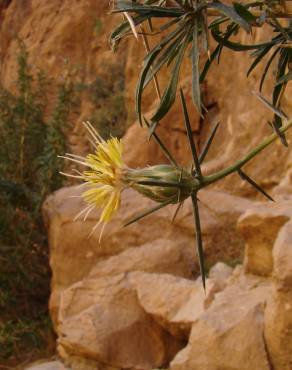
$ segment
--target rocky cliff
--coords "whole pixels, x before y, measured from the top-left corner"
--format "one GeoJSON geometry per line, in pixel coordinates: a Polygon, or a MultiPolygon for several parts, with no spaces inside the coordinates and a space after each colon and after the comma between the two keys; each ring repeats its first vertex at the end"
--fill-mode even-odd
{"type": "MultiPolygon", "coordinates": [[[[48,228],[51,252],[50,259],[53,274],[50,309],[58,339],[58,353],[71,369],[150,369],[166,367],[172,370],[210,370],[291,369],[291,313],[292,299],[290,291],[292,266],[289,261],[291,245],[291,210],[290,187],[291,147],[286,149],[276,142],[248,166],[248,171],[264,188],[283,195],[275,206],[243,198],[237,195],[255,195],[250,188],[235,176],[223,181],[214,189],[202,192],[201,203],[203,230],[207,259],[210,266],[219,260],[229,262],[242,261],[244,248],[244,266],[231,269],[222,263],[210,270],[206,297],[197,279],[197,266],[194,248],[194,234],[191,205],[187,202],[173,225],[169,223],[173,209],[166,209],[126,229],[120,228],[124,221],[134,213],[152,205],[149,200],[142,199],[130,191],[123,194],[121,211],[106,230],[100,246],[95,235],[88,240],[87,235],[99,216],[94,212],[86,223],[72,221],[83,205],[78,199],[68,197],[79,193],[75,187],[62,189],[47,199],[44,208],[44,215],[48,228]]],[[[120,63],[124,66],[127,106],[129,119],[134,121],[133,106],[134,87],[144,53],[142,44],[132,39],[122,43],[118,54],[112,54],[108,47],[107,36],[119,19],[108,14],[108,0],[12,0],[1,3],[0,47],[1,81],[4,86],[13,90],[17,71],[16,54],[18,37],[26,44],[34,70],[43,69],[57,80],[69,75],[77,81],[91,82],[107,63],[120,63]]],[[[235,161],[271,131],[266,123],[271,114],[252,94],[257,87],[260,70],[255,70],[248,80],[245,74],[251,59],[247,54],[224,51],[219,66],[213,66],[204,87],[204,99],[211,112],[204,121],[192,110],[194,135],[199,145],[203,143],[210,128],[217,120],[221,121],[219,132],[204,168],[205,173],[235,161]]],[[[137,124],[132,124],[125,136],[125,158],[128,165],[135,167],[164,161],[163,155],[137,124]]],[[[186,137],[182,124],[180,108],[177,104],[161,124],[160,133],[180,162],[187,164],[190,158],[186,137]]],[[[80,123],[89,116],[93,108],[84,96],[79,113],[70,138],[72,144],[84,141],[80,123]]],[[[188,103],[191,108],[189,69],[187,65],[182,75],[188,103]]],[[[146,96],[146,110],[152,110],[155,103],[154,93],[150,91],[146,96]]],[[[265,35],[257,30],[248,42],[264,39],[265,35]]],[[[285,104],[286,111],[291,114],[291,104],[288,87],[285,104]]],[[[264,92],[268,93],[272,83],[270,78],[264,92]]]]}

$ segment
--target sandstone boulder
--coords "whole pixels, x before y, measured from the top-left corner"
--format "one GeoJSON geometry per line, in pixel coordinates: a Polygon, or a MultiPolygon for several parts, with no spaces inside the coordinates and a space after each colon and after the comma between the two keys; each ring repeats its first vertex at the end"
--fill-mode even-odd
{"type": "MultiPolygon", "coordinates": [[[[173,224],[171,224],[171,218],[177,206],[170,206],[155,213],[126,228],[122,227],[124,223],[137,213],[154,206],[154,202],[129,189],[123,193],[121,208],[114,218],[105,229],[101,243],[98,242],[99,235],[98,231],[88,238],[92,228],[98,221],[99,214],[96,210],[90,214],[86,222],[80,220],[74,221],[75,216],[86,206],[81,198],[75,197],[80,195],[81,189],[77,187],[68,187],[60,190],[49,197],[44,204],[43,213],[48,229],[50,248],[50,264],[53,272],[52,281],[52,293],[50,301],[51,312],[55,322],[58,309],[59,295],[64,289],[86,277],[90,271],[98,276],[110,269],[118,271],[122,269],[124,271],[133,269],[132,259],[144,272],[152,266],[152,271],[165,272],[186,277],[190,277],[190,270],[194,273],[198,271],[195,247],[194,226],[191,201],[187,200],[182,208],[173,224]],[[162,248],[171,248],[169,257],[161,258],[162,248]],[[149,243],[149,247],[138,252],[139,247],[149,243]],[[159,248],[159,240],[163,238],[165,242],[159,248]],[[134,249],[127,254],[129,247],[134,249]],[[155,246],[149,251],[151,243],[155,246]],[[174,243],[176,247],[168,247],[174,243]],[[120,254],[118,258],[113,257],[120,254]]],[[[238,217],[246,211],[254,202],[217,191],[206,190],[200,193],[200,206],[205,253],[208,266],[219,260],[228,261],[241,259],[243,252],[243,241],[236,231],[236,224],[238,217]]]]}
{"type": "Polygon", "coordinates": [[[140,272],[134,272],[129,275],[130,282],[137,292],[137,296],[141,307],[163,327],[167,330],[174,336],[182,339],[187,340],[193,323],[204,311],[206,302],[210,303],[214,297],[215,292],[219,291],[219,286],[216,281],[208,279],[206,283],[207,289],[206,295],[202,285],[201,277],[194,281],[184,279],[168,274],[152,274],[140,272]]]}
{"type": "Polygon", "coordinates": [[[178,350],[182,348],[183,342],[171,335],[165,330],[149,315],[143,309],[139,303],[136,291],[132,288],[130,278],[127,273],[102,277],[97,279],[85,279],[81,282],[75,284],[64,292],[61,297],[59,314],[58,339],[58,349],[61,354],[65,352],[69,358],[71,354],[84,357],[102,363],[120,368],[149,369],[162,366],[168,363],[178,350]]]}
{"type": "Polygon", "coordinates": [[[232,281],[223,292],[217,294],[214,301],[211,305],[195,322],[192,327],[191,335],[187,347],[178,353],[170,365],[170,370],[216,370],[220,369],[237,370],[248,370],[252,369],[263,370],[269,370],[270,368],[263,338],[264,322],[264,307],[267,295],[269,294],[270,284],[263,279],[253,276],[245,276],[242,272],[235,276],[232,281]]]}
{"type": "MultiPolygon", "coordinates": [[[[134,247],[126,250],[117,255],[111,257],[103,261],[98,262],[87,275],[92,279],[98,279],[98,278],[126,273],[133,271],[143,271],[163,273],[169,273],[187,278],[191,278],[192,276],[193,265],[184,252],[184,246],[165,239],[158,239],[153,242],[144,244],[138,248],[134,247]]],[[[52,292],[50,300],[50,306],[51,316],[57,328],[57,318],[58,314],[61,289],[57,289],[52,292]]]]}
{"type": "Polygon", "coordinates": [[[283,226],[276,240],[273,252],[274,266],[273,278],[274,277],[273,291],[267,302],[267,307],[265,313],[265,336],[272,364],[275,370],[290,370],[292,367],[292,295],[291,291],[292,277],[292,266],[291,262],[292,252],[292,222],[290,221],[283,226]]]}
{"type": "Polygon", "coordinates": [[[292,198],[274,203],[264,203],[253,207],[240,217],[238,221],[238,229],[245,240],[246,244],[245,249],[245,268],[246,272],[264,276],[268,276],[272,274],[273,270],[273,249],[274,243],[281,228],[291,217],[292,213],[292,198]]]}

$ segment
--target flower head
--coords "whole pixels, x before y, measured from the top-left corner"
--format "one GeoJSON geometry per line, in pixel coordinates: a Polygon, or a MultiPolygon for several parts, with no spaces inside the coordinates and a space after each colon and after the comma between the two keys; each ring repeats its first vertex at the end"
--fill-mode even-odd
{"type": "Polygon", "coordinates": [[[122,169],[124,165],[122,158],[122,150],[123,152],[122,142],[116,138],[112,138],[106,141],[102,139],[89,122],[86,122],[85,125],[92,138],[95,148],[95,152],[84,157],[66,153],[66,156],[60,156],[76,163],[81,164],[87,167],[86,171],[81,172],[74,170],[79,174],[75,175],[61,173],[67,176],[82,179],[87,189],[83,192],[81,196],[88,204],[75,218],[76,219],[83,215],[85,220],[94,208],[101,208],[102,212],[98,222],[94,227],[92,231],[93,233],[99,224],[103,223],[103,228],[106,223],[110,221],[120,204],[121,192],[125,186],[122,180],[122,169]]]}
{"type": "Polygon", "coordinates": [[[122,158],[123,146],[121,140],[112,137],[108,141],[103,140],[88,121],[85,125],[91,137],[95,150],[94,154],[89,154],[85,157],[78,156],[73,154],[67,154],[61,157],[82,165],[88,168],[82,172],[75,170],[76,174],[61,173],[67,176],[81,179],[87,188],[80,196],[87,202],[87,206],[74,218],[76,219],[82,216],[85,221],[93,208],[100,208],[102,211],[98,223],[93,227],[92,234],[101,222],[103,225],[100,236],[101,237],[105,224],[111,220],[114,214],[119,208],[121,200],[121,193],[125,188],[130,187],[134,189],[141,194],[159,203],[165,204],[174,203],[179,203],[191,195],[198,185],[197,180],[193,178],[192,174],[184,169],[171,165],[160,165],[152,166],[141,169],[131,169],[125,166],[122,158]]]}

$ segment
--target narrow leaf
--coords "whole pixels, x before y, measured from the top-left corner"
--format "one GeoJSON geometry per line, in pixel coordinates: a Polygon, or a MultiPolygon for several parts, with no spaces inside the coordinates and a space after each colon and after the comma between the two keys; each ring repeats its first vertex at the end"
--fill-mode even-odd
{"type": "Polygon", "coordinates": [[[218,54],[220,50],[220,45],[217,45],[217,46],[211,55],[207,60],[205,63],[203,70],[200,75],[200,83],[202,83],[205,79],[209,69],[213,61],[214,61],[218,54]]]}
{"type": "Polygon", "coordinates": [[[238,14],[241,18],[245,19],[250,25],[250,23],[252,24],[256,22],[257,20],[257,18],[248,10],[246,6],[242,5],[242,4],[237,2],[233,2],[234,9],[238,14]]]}
{"type": "Polygon", "coordinates": [[[219,1],[215,1],[217,2],[208,3],[208,8],[212,8],[217,10],[221,13],[223,14],[243,28],[249,33],[251,31],[251,27],[249,23],[234,10],[234,8],[224,4],[219,1]]]}
{"type": "Polygon", "coordinates": [[[279,109],[277,108],[264,97],[260,94],[258,93],[254,93],[254,95],[260,99],[264,105],[266,105],[274,114],[278,116],[282,119],[286,119],[288,118],[286,114],[279,109]]]}
{"type": "Polygon", "coordinates": [[[174,67],[172,71],[172,76],[168,85],[161,99],[159,106],[154,114],[151,119],[153,121],[160,121],[166,114],[169,110],[173,104],[175,100],[178,82],[180,70],[185,51],[188,45],[189,41],[189,34],[188,32],[183,43],[180,47],[178,55],[175,62],[174,67]]]}
{"type": "Polygon", "coordinates": [[[232,42],[228,40],[225,40],[223,36],[222,38],[219,33],[214,30],[211,31],[213,37],[219,44],[223,44],[226,47],[232,50],[237,51],[244,51],[257,49],[260,47],[268,45],[270,43],[254,44],[249,44],[249,45],[232,42]]]}
{"type": "Polygon", "coordinates": [[[156,206],[150,209],[139,213],[134,216],[130,221],[126,222],[126,224],[122,225],[125,227],[130,225],[155,212],[170,204],[174,201],[174,199],[170,199],[163,203],[159,204],[156,206]]]}
{"type": "Polygon", "coordinates": [[[289,82],[291,79],[292,81],[292,71],[289,71],[289,72],[278,79],[275,85],[276,86],[281,85],[281,84],[289,82]]]}
{"type": "Polygon", "coordinates": [[[281,49],[277,48],[276,49],[271,56],[264,69],[261,79],[259,89],[260,93],[262,91],[263,85],[268,71],[274,59],[280,50],[281,49]]]}
{"type": "MultiPolygon", "coordinates": [[[[126,21],[122,23],[111,33],[109,40],[110,46],[114,52],[117,48],[118,44],[123,37],[129,32],[131,28],[129,23],[130,22],[126,21]]],[[[137,16],[132,18],[133,21],[136,26],[140,24],[146,20],[149,16],[150,15],[139,15],[137,16]]]]}
{"type": "Polygon", "coordinates": [[[172,59],[173,54],[175,57],[176,53],[176,50],[184,37],[184,33],[181,32],[178,36],[161,54],[161,55],[149,71],[145,80],[143,87],[144,90],[151,81],[155,75],[159,72],[161,68],[167,64],[169,65],[169,60],[172,59]]]}
{"type": "MultiPolygon", "coordinates": [[[[163,142],[161,140],[158,135],[154,132],[153,131],[152,138],[153,136],[156,142],[157,142],[160,147],[160,148],[166,157],[170,162],[171,163],[176,167],[178,167],[176,160],[174,158],[163,142]]],[[[145,117],[143,117],[144,119],[144,121],[148,128],[150,125],[148,121],[147,121],[145,117]]]]}
{"type": "Polygon", "coordinates": [[[199,211],[197,198],[195,194],[191,195],[192,200],[194,217],[196,230],[196,236],[197,254],[198,256],[200,269],[204,290],[206,290],[206,276],[204,262],[204,255],[202,239],[201,227],[199,211]]]}
{"type": "Polygon", "coordinates": [[[196,107],[200,115],[202,114],[201,109],[201,99],[200,82],[199,61],[200,55],[198,37],[199,39],[199,26],[198,21],[199,20],[195,19],[194,22],[193,38],[191,55],[192,67],[192,96],[194,104],[196,107]]]}
{"type": "Polygon", "coordinates": [[[188,187],[187,185],[175,182],[168,182],[156,180],[144,180],[136,182],[141,185],[157,186],[162,187],[174,187],[183,189],[188,187]]]}
{"type": "Polygon", "coordinates": [[[115,7],[112,11],[112,13],[129,12],[134,12],[138,14],[144,14],[146,13],[151,14],[151,17],[157,17],[161,18],[166,17],[168,18],[173,17],[179,17],[183,15],[184,15],[184,11],[181,9],[177,7],[164,7],[145,5],[137,3],[132,2],[134,1],[128,0],[116,0],[115,3],[115,7]]]}
{"type": "Polygon", "coordinates": [[[242,180],[246,181],[250,184],[258,191],[261,193],[267,198],[271,201],[274,201],[274,199],[259,185],[253,180],[245,173],[240,169],[239,168],[238,173],[242,180]]]}
{"type": "Polygon", "coordinates": [[[219,121],[212,130],[210,135],[202,151],[202,152],[199,157],[199,163],[202,164],[205,158],[208,153],[210,147],[214,138],[218,128],[220,124],[219,121]]]}
{"type": "Polygon", "coordinates": [[[184,202],[180,202],[177,208],[176,209],[171,221],[172,225],[173,224],[182,206],[184,202]]]}
{"type": "Polygon", "coordinates": [[[155,60],[163,48],[174,38],[181,32],[182,26],[181,26],[175,30],[167,36],[155,47],[149,52],[145,58],[143,63],[143,67],[137,84],[136,91],[136,110],[141,127],[142,125],[142,109],[141,105],[142,99],[143,88],[147,75],[151,68],[155,60]]]}
{"type": "Polygon", "coordinates": [[[261,51],[255,59],[251,65],[247,73],[247,76],[249,76],[252,71],[259,63],[265,55],[269,52],[273,45],[271,44],[266,46],[265,46],[261,48],[261,51]]]}
{"type": "Polygon", "coordinates": [[[182,104],[184,116],[184,121],[186,129],[190,147],[192,154],[194,166],[199,179],[203,178],[202,177],[201,169],[198,157],[195,143],[193,138],[191,126],[188,113],[183,91],[184,90],[180,89],[181,102],[182,104]]]}

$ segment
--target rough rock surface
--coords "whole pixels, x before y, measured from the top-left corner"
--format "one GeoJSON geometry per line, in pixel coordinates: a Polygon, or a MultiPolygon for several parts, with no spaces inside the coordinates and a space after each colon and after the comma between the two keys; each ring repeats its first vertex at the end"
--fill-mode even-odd
{"type": "Polygon", "coordinates": [[[274,278],[273,290],[271,295],[268,300],[265,315],[265,336],[271,360],[275,370],[288,370],[292,368],[292,295],[291,291],[292,283],[292,224],[291,221],[284,225],[278,236],[273,250],[274,266],[274,270],[273,274],[274,278]]]}
{"type": "Polygon", "coordinates": [[[216,295],[215,299],[211,306],[194,322],[188,344],[186,348],[179,352],[170,365],[170,370],[215,370],[219,369],[238,370],[248,370],[252,369],[263,370],[270,370],[270,368],[263,338],[264,324],[264,306],[270,285],[265,281],[257,277],[247,276],[240,274],[224,291],[216,295]]]}
{"type": "Polygon", "coordinates": [[[137,271],[131,272],[127,271],[119,273],[110,270],[107,274],[99,277],[92,275],[73,285],[61,293],[58,317],[58,351],[70,365],[74,367],[75,362],[72,355],[81,357],[120,368],[150,369],[167,365],[177,352],[184,347],[189,335],[192,325],[205,309],[206,305],[211,303],[222,284],[216,284],[216,281],[207,280],[207,293],[205,297],[200,278],[196,282],[181,277],[168,274],[137,271]]]}
{"type": "MultiPolygon", "coordinates": [[[[156,258],[164,272],[179,274],[189,277],[191,271],[197,271],[194,235],[194,226],[191,202],[187,200],[173,224],[169,221],[177,206],[169,206],[126,228],[121,227],[125,222],[139,212],[152,207],[154,203],[131,190],[124,191],[122,199],[122,206],[114,219],[105,229],[101,243],[98,242],[99,235],[98,231],[88,238],[92,228],[98,220],[98,211],[92,212],[85,223],[83,220],[74,221],[75,216],[86,206],[80,198],[71,198],[81,193],[77,186],[62,189],[48,198],[43,207],[44,215],[48,228],[50,247],[50,262],[53,273],[52,286],[52,295],[50,301],[51,311],[54,319],[58,308],[59,295],[62,290],[85,277],[93,267],[92,274],[102,271],[125,269],[127,265],[131,266],[130,259],[135,259],[137,265],[152,266],[152,271],[162,271],[155,261],[156,258]],[[161,249],[170,247],[175,241],[177,252],[172,248],[165,260],[161,259],[161,249]],[[153,243],[158,247],[145,254],[141,246],[153,243]],[[156,240],[165,239],[163,243],[156,240]],[[117,257],[111,257],[124,252],[117,257]]],[[[236,224],[238,217],[254,203],[247,200],[216,191],[202,191],[200,198],[201,217],[206,257],[210,266],[219,260],[237,260],[242,257],[243,241],[236,231],[236,224]]]]}
{"type": "Polygon", "coordinates": [[[292,200],[288,198],[285,202],[267,203],[256,205],[249,210],[239,218],[238,224],[238,228],[246,242],[245,259],[245,268],[247,272],[265,276],[269,276],[273,271],[273,249],[274,243],[281,228],[291,217],[292,213],[292,200]]]}
{"type": "Polygon", "coordinates": [[[114,366],[123,368],[150,369],[167,364],[177,351],[184,346],[182,342],[172,336],[153,320],[149,314],[148,316],[139,304],[136,292],[131,287],[128,274],[118,274],[120,275],[107,276],[97,279],[86,279],[72,286],[62,294],[59,314],[58,341],[58,348],[61,354],[64,350],[69,355],[71,353],[114,366]]]}
{"type": "MultiPolygon", "coordinates": [[[[239,222],[240,236],[235,230],[236,219],[250,206],[252,202],[213,191],[202,192],[201,205],[203,233],[208,261],[239,258],[244,238],[246,242],[245,273],[250,272],[263,276],[253,278],[244,276],[222,281],[211,286],[206,300],[188,280],[196,269],[194,247],[193,222],[190,203],[186,203],[173,226],[168,224],[174,209],[166,209],[124,230],[119,226],[136,212],[152,205],[150,201],[142,199],[132,192],[125,192],[121,212],[106,230],[101,247],[97,247],[98,235],[87,238],[99,215],[94,212],[87,222],[73,222],[74,217],[84,206],[80,200],[67,197],[77,193],[75,188],[60,190],[48,200],[44,208],[49,230],[53,276],[52,286],[51,311],[59,336],[59,351],[63,358],[74,363],[74,369],[111,369],[106,365],[98,365],[99,360],[144,367],[165,364],[181,348],[182,340],[192,324],[190,343],[172,361],[171,368],[191,370],[246,369],[271,369],[267,362],[268,356],[275,370],[291,370],[291,294],[290,237],[291,200],[285,199],[286,205],[274,206],[267,203],[245,214],[239,222]],[[122,333],[136,333],[135,326],[148,334],[143,338],[127,335],[127,353],[121,350],[122,333]],[[129,359],[129,351],[137,348],[140,340],[149,349],[150,357],[138,351],[129,359]],[[124,299],[128,303],[126,309],[117,311],[111,304],[111,299],[116,299],[121,308],[124,299]],[[101,319],[103,315],[116,319],[121,332],[115,332],[114,323],[101,319]],[[160,296],[153,300],[148,285],[156,286],[160,296]],[[273,276],[272,289],[268,291],[263,280],[267,282],[273,276]],[[94,348],[91,339],[98,335],[101,340],[94,348]],[[194,299],[197,307],[194,317],[190,312],[194,299]],[[177,306],[170,300],[176,291],[177,306]],[[112,343],[117,343],[117,353],[112,350],[112,343]],[[103,298],[96,302],[98,291],[103,298]],[[126,313],[124,322],[119,316],[126,313]],[[240,286],[242,278],[246,287],[240,286]],[[268,304],[263,314],[265,300],[268,304]]],[[[16,58],[17,38],[21,38],[27,46],[34,69],[42,68],[58,81],[69,74],[75,81],[91,83],[106,64],[118,60],[125,64],[129,118],[133,120],[133,89],[144,53],[142,45],[133,40],[122,44],[121,53],[114,57],[107,47],[107,36],[116,21],[115,17],[105,15],[109,0],[22,0],[6,1],[7,7],[0,5],[0,78],[3,85],[13,91],[17,68],[16,58]],[[98,23],[102,26],[98,36],[95,29],[98,23]]],[[[271,132],[266,122],[272,114],[251,94],[263,69],[257,67],[247,80],[245,74],[251,61],[249,55],[223,51],[220,66],[213,65],[204,88],[204,103],[211,109],[207,119],[202,121],[192,109],[194,135],[200,149],[213,123],[220,119],[222,123],[203,168],[205,174],[235,161],[271,132]]],[[[283,194],[291,193],[291,149],[283,148],[278,141],[247,166],[248,173],[266,189],[275,188],[283,194]]],[[[125,138],[125,157],[129,165],[140,166],[164,160],[154,142],[148,146],[146,134],[142,135],[137,125],[131,127],[125,138]]],[[[180,114],[181,109],[179,103],[161,124],[160,134],[181,163],[188,163],[190,158],[180,114]]],[[[234,175],[216,185],[238,194],[254,194],[250,186],[234,175]]],[[[83,140],[78,125],[92,110],[87,101],[83,101],[81,112],[74,127],[75,141],[83,140]]],[[[242,36],[247,43],[260,42],[267,37],[266,31],[257,30],[250,36],[242,36]]],[[[288,84],[284,106],[287,113],[291,115],[291,84],[288,84]]],[[[152,110],[155,101],[150,91],[146,96],[145,111],[152,110]]],[[[268,97],[273,82],[270,76],[263,93],[268,97]]],[[[190,107],[190,85],[187,81],[183,83],[190,107]]],[[[165,76],[159,81],[164,84],[165,76]]],[[[188,76],[188,66],[184,72],[188,76]]]]}

